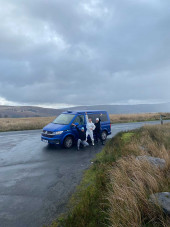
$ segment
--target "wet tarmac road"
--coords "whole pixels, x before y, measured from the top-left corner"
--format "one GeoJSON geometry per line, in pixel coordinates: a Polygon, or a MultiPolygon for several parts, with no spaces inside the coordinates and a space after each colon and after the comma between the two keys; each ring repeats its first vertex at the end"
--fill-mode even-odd
{"type": "MultiPolygon", "coordinates": [[[[69,150],[66,150],[60,147],[54,148],[50,148],[44,143],[40,141],[40,130],[31,131],[13,132],[0,133],[0,227],[38,227],[50,223],[53,219],[66,210],[66,205],[71,195],[74,191],[76,186],[80,181],[84,170],[91,165],[91,161],[95,156],[95,154],[101,151],[102,146],[100,145],[91,146],[82,150],[77,151],[75,147],[69,150]]],[[[136,123],[116,124],[112,125],[112,136],[121,131],[137,128],[145,124],[146,123],[136,123]]],[[[160,122],[148,122],[154,124],[160,122]]]]}

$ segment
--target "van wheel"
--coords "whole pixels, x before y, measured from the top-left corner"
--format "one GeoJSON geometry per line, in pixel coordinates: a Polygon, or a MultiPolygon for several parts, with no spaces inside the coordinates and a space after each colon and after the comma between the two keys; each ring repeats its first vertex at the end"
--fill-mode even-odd
{"type": "Polygon", "coordinates": [[[72,147],[73,143],[73,138],[70,136],[68,136],[64,139],[64,143],[63,144],[66,149],[68,149],[72,147]]]}
{"type": "Polygon", "coordinates": [[[101,134],[102,139],[104,142],[107,138],[107,132],[105,131],[104,130],[101,134]]]}

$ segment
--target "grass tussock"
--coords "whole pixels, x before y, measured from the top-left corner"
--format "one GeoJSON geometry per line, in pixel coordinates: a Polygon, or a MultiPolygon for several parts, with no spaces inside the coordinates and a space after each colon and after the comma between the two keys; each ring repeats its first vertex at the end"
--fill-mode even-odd
{"type": "Polygon", "coordinates": [[[166,183],[164,180],[164,174],[159,170],[161,169],[156,168],[147,161],[142,161],[136,160],[136,158],[132,156],[127,158],[123,158],[117,162],[117,166],[111,170],[109,176],[111,183],[108,191],[107,196],[109,203],[109,218],[111,223],[109,226],[119,227],[130,226],[141,226],[143,223],[152,221],[156,226],[157,218],[159,224],[164,223],[163,214],[159,206],[155,207],[148,199],[149,195],[162,190],[166,183]]]}
{"type": "Polygon", "coordinates": [[[41,129],[46,125],[54,120],[55,117],[35,117],[33,118],[0,118],[0,132],[11,131],[28,130],[41,129]]]}
{"type": "Polygon", "coordinates": [[[170,226],[170,218],[164,215],[161,208],[152,204],[149,199],[149,196],[154,193],[164,191],[170,191],[170,139],[170,124],[165,124],[167,125],[146,126],[140,129],[127,132],[122,132],[118,134],[113,138],[107,142],[102,152],[98,154],[93,164],[85,173],[81,183],[73,197],[69,205],[69,210],[68,214],[61,217],[51,225],[54,227],[124,227],[141,227],[162,226],[166,227],[170,226]],[[166,159],[166,165],[164,169],[157,168],[149,163],[147,160],[140,161],[135,157],[139,155],[147,155],[166,159]]]}

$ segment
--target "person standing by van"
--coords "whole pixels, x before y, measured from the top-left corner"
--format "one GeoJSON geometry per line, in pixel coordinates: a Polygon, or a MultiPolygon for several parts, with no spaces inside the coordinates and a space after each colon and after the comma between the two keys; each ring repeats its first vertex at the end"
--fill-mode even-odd
{"type": "Polygon", "coordinates": [[[100,139],[100,140],[103,146],[104,144],[101,134],[101,118],[100,118],[102,115],[101,113],[99,118],[97,118],[96,119],[95,128],[95,132],[94,130],[95,134],[97,143],[98,143],[98,139],[100,139]]]}
{"type": "Polygon", "coordinates": [[[78,132],[77,148],[78,151],[80,149],[80,145],[81,143],[84,147],[89,146],[89,145],[86,140],[86,134],[84,128],[85,127],[81,127],[81,129],[80,130],[76,124],[71,124],[74,126],[75,126],[78,132]]]}
{"type": "Polygon", "coordinates": [[[86,114],[86,130],[87,128],[86,135],[86,142],[87,140],[88,134],[90,136],[92,143],[93,147],[94,146],[94,142],[93,131],[95,130],[95,126],[94,123],[93,123],[91,118],[88,118],[87,111],[86,114]]]}

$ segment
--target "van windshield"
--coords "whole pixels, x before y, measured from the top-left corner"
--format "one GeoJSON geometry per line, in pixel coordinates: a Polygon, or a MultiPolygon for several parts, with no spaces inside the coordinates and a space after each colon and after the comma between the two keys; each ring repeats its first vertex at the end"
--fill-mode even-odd
{"type": "Polygon", "coordinates": [[[75,115],[71,114],[61,114],[52,122],[55,124],[57,124],[68,125],[75,115]]]}

